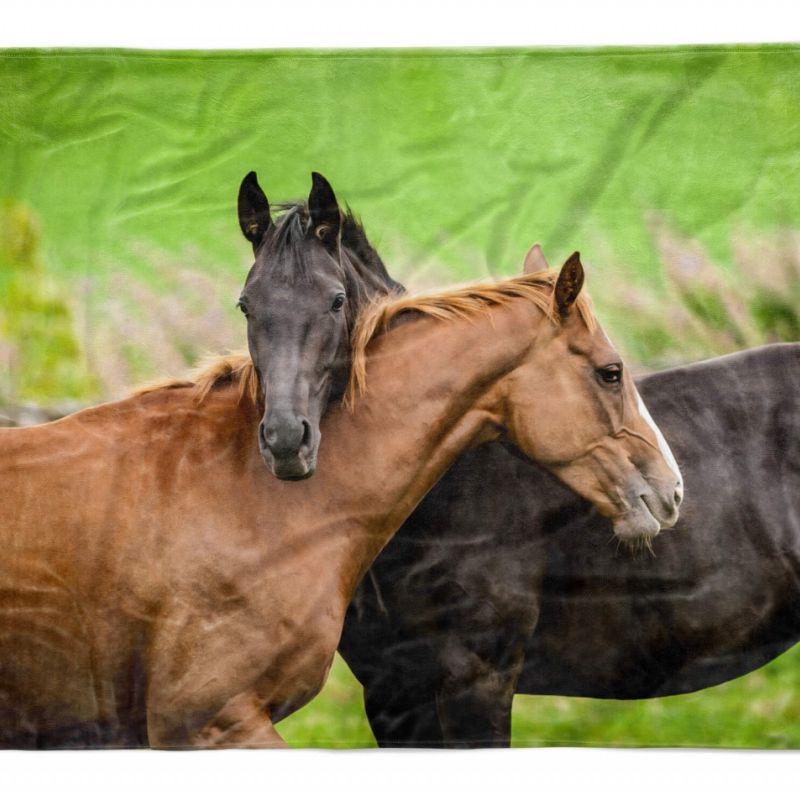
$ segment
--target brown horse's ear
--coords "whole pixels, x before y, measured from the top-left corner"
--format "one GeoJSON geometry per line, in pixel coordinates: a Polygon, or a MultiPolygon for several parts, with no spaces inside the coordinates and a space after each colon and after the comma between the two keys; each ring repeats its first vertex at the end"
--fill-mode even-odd
{"type": "Polygon", "coordinates": [[[524,261],[523,270],[524,275],[532,274],[538,272],[551,269],[538,242],[531,247],[526,256],[524,261]]]}
{"type": "Polygon", "coordinates": [[[308,200],[308,204],[312,227],[312,232],[329,250],[333,250],[337,244],[341,226],[341,214],[335,194],[329,182],[320,173],[312,172],[312,186],[308,200]]]}
{"type": "Polygon", "coordinates": [[[555,288],[555,299],[561,316],[566,317],[569,313],[571,307],[577,299],[584,282],[584,271],[580,259],[580,254],[576,251],[566,261],[560,271],[555,288]]]}
{"type": "Polygon", "coordinates": [[[269,203],[266,196],[258,183],[256,172],[251,171],[243,179],[240,186],[238,198],[238,209],[239,223],[243,234],[251,243],[255,252],[261,243],[266,232],[272,223],[270,215],[269,203]]]}

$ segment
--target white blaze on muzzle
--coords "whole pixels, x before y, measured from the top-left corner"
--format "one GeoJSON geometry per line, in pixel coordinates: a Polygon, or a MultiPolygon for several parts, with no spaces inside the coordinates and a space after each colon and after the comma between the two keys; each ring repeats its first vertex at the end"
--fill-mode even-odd
{"type": "Polygon", "coordinates": [[[681,489],[683,486],[683,481],[681,473],[676,460],[671,450],[659,428],[655,423],[637,390],[636,391],[639,412],[654,432],[661,453],[664,459],[674,473],[681,489]]]}

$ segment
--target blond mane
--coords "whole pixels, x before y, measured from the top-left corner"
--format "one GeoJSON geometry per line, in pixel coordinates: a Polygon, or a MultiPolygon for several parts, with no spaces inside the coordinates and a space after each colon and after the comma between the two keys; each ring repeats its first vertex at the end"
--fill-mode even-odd
{"type": "MultiPolygon", "coordinates": [[[[358,317],[352,339],[352,364],[349,383],[345,397],[345,404],[352,409],[355,401],[366,392],[367,346],[404,314],[416,313],[442,320],[471,317],[486,312],[493,306],[507,304],[518,297],[530,300],[556,325],[559,319],[553,291],[559,272],[550,270],[516,277],[500,282],[486,282],[423,295],[389,295],[374,301],[363,308],[358,317]]],[[[249,354],[245,352],[236,352],[221,356],[213,356],[202,363],[185,379],[167,379],[141,387],[134,392],[135,396],[166,389],[192,388],[194,401],[201,404],[214,389],[233,384],[238,384],[240,400],[247,398],[256,405],[260,399],[259,379],[249,354]]],[[[596,323],[589,297],[582,291],[574,305],[588,329],[594,330],[596,323]]]]}
{"type": "Polygon", "coordinates": [[[254,404],[259,403],[259,378],[248,352],[236,352],[221,356],[211,356],[203,362],[185,379],[168,379],[149,384],[139,388],[134,393],[134,397],[165,389],[192,388],[194,401],[201,405],[212,390],[224,385],[237,384],[239,388],[239,396],[240,400],[246,397],[254,404]]]}
{"type": "MultiPolygon", "coordinates": [[[[443,320],[466,318],[487,312],[492,306],[505,305],[517,298],[525,298],[534,303],[552,323],[558,323],[559,316],[555,301],[554,289],[559,273],[553,269],[516,277],[499,282],[487,282],[460,287],[442,292],[415,296],[401,296],[391,295],[377,299],[364,308],[359,315],[353,335],[352,363],[349,383],[344,402],[352,408],[357,398],[366,392],[367,346],[378,336],[389,329],[400,316],[407,313],[416,313],[443,320]]],[[[594,330],[596,322],[589,297],[584,291],[578,297],[575,306],[583,321],[590,330],[594,330]]]]}

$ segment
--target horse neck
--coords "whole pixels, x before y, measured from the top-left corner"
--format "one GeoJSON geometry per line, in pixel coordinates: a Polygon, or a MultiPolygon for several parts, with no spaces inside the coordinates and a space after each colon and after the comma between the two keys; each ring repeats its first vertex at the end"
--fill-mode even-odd
{"type": "Polygon", "coordinates": [[[544,317],[529,301],[518,299],[470,319],[444,322],[425,318],[410,321],[380,337],[370,346],[366,396],[357,400],[354,413],[339,407],[324,417],[317,475],[307,484],[315,496],[305,498],[314,508],[327,507],[336,515],[338,529],[330,531],[334,548],[354,568],[342,570],[350,576],[349,592],[377,554],[459,454],[470,446],[494,437],[502,424],[504,409],[498,383],[523,359],[534,341],[536,319],[544,317]]]}

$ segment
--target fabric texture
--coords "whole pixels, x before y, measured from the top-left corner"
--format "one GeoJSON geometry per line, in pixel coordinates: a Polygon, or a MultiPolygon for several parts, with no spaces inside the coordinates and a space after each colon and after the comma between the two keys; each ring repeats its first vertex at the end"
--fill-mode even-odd
{"type": "MultiPolygon", "coordinates": [[[[631,381],[627,424],[653,424],[652,453],[673,452],[682,477],[679,522],[636,549],[615,543],[613,525],[512,436],[454,452],[450,468],[425,497],[403,496],[374,517],[398,515],[396,534],[374,549],[333,639],[339,649],[331,667],[304,635],[326,611],[302,591],[285,610],[285,633],[321,677],[292,691],[292,704],[267,708],[279,736],[294,747],[580,745],[793,748],[799,747],[800,509],[800,219],[800,49],[795,45],[668,48],[219,52],[0,50],[0,428],[0,486],[18,487],[0,515],[0,637],[0,744],[9,747],[274,746],[272,738],[214,738],[227,725],[245,730],[264,699],[196,700],[215,652],[201,648],[153,668],[159,640],[148,626],[176,598],[194,597],[177,627],[215,616],[222,585],[183,595],[178,561],[157,601],[131,595],[115,609],[90,604],[56,563],[116,574],[160,575],[158,561],[182,558],[168,545],[89,553],[77,508],[137,495],[97,467],[66,489],[68,468],[37,478],[39,459],[57,458],[58,442],[89,446],[74,430],[107,424],[124,439],[127,402],[141,407],[140,444],[157,414],[175,421],[183,411],[149,396],[193,391],[183,377],[210,355],[251,350],[214,367],[201,381],[253,393],[242,449],[259,459],[270,447],[270,431],[320,447],[317,471],[308,481],[281,484],[260,461],[266,477],[294,498],[325,480],[327,431],[350,413],[358,434],[359,415],[342,404],[360,311],[384,295],[431,293],[438,299],[408,302],[416,314],[461,319],[437,293],[444,288],[547,272],[548,301],[534,301],[556,320],[587,294],[631,381]],[[266,372],[258,363],[316,302],[325,302],[324,315],[349,314],[346,326],[302,338],[332,370],[331,399],[291,430],[265,385],[296,363],[275,357],[266,372]],[[48,537],[61,536],[57,563],[37,551],[34,508],[48,537]],[[340,270],[322,295],[314,276],[328,257],[340,270]],[[26,427],[57,420],[52,440],[22,439],[26,427]],[[273,304],[279,322],[256,331],[260,303],[273,304]],[[121,410],[71,418],[77,410],[121,399],[121,410]],[[128,400],[135,387],[167,379],[175,386],[128,400]],[[253,288],[261,257],[270,277],[263,295],[253,288]],[[92,687],[72,704],[70,674],[92,687]],[[125,617],[125,633],[106,635],[116,612],[125,617]],[[157,675],[183,675],[159,696],[157,675]]],[[[181,516],[184,461],[149,463],[147,447],[135,451],[145,505],[149,482],[174,500],[168,513],[181,516]]],[[[348,584],[334,544],[318,569],[348,584]]],[[[337,499],[312,494],[288,527],[337,499]]],[[[307,566],[270,564],[281,583],[295,581],[307,566]]],[[[255,570],[232,533],[222,551],[255,570]]],[[[242,510],[222,477],[206,489],[242,510]]],[[[211,397],[208,416],[227,414],[223,390],[211,397]]],[[[617,381],[606,358],[591,384],[617,381]]],[[[212,536],[199,524],[196,559],[212,536]]],[[[368,478],[356,453],[345,470],[368,478]]],[[[220,511],[207,528],[224,532],[227,517],[220,511]]],[[[251,667],[245,655],[232,671],[241,676],[251,667]]],[[[201,460],[204,443],[198,431],[191,442],[201,460]]],[[[453,356],[479,360],[481,346],[453,356]]]]}

